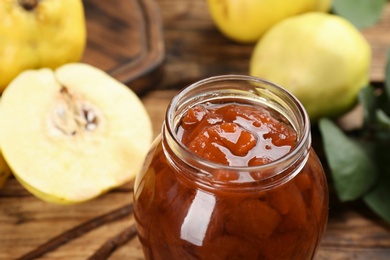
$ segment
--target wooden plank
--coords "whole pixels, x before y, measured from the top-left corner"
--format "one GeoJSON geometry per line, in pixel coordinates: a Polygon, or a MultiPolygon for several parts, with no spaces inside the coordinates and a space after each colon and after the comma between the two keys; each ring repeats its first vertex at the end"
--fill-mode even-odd
{"type": "MultiPolygon", "coordinates": [[[[23,255],[52,238],[74,227],[132,202],[131,183],[113,191],[95,200],[80,205],[66,206],[51,205],[34,198],[19,185],[15,179],[11,179],[0,193],[0,234],[7,234],[0,236],[0,259],[8,259],[23,255]]],[[[324,260],[339,259],[362,259],[369,256],[375,259],[386,259],[380,257],[387,256],[390,252],[390,233],[386,224],[360,204],[345,205],[337,203],[333,198],[331,205],[329,223],[316,259],[324,260]],[[356,255],[361,258],[352,258],[356,255]]],[[[41,257],[40,259],[85,259],[93,255],[100,246],[117,235],[133,223],[133,217],[129,215],[99,227],[83,235],[60,246],[56,249],[41,257]]],[[[170,100],[178,91],[170,91],[160,90],[151,92],[143,97],[143,101],[153,121],[155,136],[159,133],[164,116],[164,112],[170,100]]],[[[110,259],[143,259],[142,250],[136,237],[113,252],[110,259]]]]}

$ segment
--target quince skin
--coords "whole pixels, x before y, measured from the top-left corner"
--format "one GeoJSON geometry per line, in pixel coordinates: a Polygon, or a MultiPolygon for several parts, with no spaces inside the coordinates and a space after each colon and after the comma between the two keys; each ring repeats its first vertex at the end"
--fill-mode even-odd
{"type": "Polygon", "coordinates": [[[328,12],[332,3],[331,0],[250,0],[207,0],[209,11],[213,20],[220,31],[229,38],[235,41],[245,43],[255,42],[269,29],[278,22],[286,18],[300,14],[313,11],[328,12]]]}
{"type": "Polygon", "coordinates": [[[86,39],[86,31],[83,5],[81,0],[0,0],[0,92],[2,92],[13,79],[21,72],[25,70],[46,67],[54,69],[66,63],[77,61],[81,58],[85,47],[86,39]]]}
{"type": "Polygon", "coordinates": [[[312,123],[316,123],[321,117],[337,117],[350,110],[356,103],[359,91],[369,83],[369,73],[371,58],[371,48],[368,42],[360,32],[349,21],[339,16],[317,12],[313,12],[287,18],[273,26],[257,43],[252,54],[250,64],[250,74],[273,82],[287,89],[301,101],[307,111],[312,123]]]}

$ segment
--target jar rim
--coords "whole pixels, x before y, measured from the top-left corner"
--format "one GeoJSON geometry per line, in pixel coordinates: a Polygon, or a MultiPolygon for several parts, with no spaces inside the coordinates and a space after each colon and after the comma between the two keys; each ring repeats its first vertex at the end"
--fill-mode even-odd
{"type": "MultiPolygon", "coordinates": [[[[302,157],[302,151],[307,151],[311,145],[310,122],[306,111],[300,101],[290,92],[284,88],[270,81],[255,76],[230,74],[231,75],[222,75],[209,77],[193,83],[179,91],[171,101],[167,108],[163,130],[167,131],[169,137],[173,140],[176,149],[172,150],[178,153],[177,156],[192,166],[194,161],[203,169],[217,169],[240,172],[250,172],[263,171],[269,169],[273,169],[284,162],[289,162],[292,164],[302,157]],[[175,131],[177,126],[174,122],[177,116],[178,106],[185,98],[190,93],[202,86],[213,83],[226,82],[229,81],[251,82],[255,84],[255,86],[266,86],[269,90],[280,91],[289,102],[293,105],[295,110],[300,116],[300,122],[295,122],[294,128],[297,132],[297,142],[288,153],[273,161],[268,163],[256,166],[231,166],[210,161],[190,151],[179,139],[175,131]],[[299,129],[295,128],[297,123],[299,124],[299,129]]],[[[190,107],[186,107],[186,112],[190,107]]],[[[194,96],[192,99],[198,98],[194,96]]],[[[198,169],[200,167],[194,167],[198,169]]]]}

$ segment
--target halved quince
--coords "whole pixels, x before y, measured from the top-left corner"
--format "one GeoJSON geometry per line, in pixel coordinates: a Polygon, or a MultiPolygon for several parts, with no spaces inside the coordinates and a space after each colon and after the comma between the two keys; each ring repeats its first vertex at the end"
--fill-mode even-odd
{"type": "Polygon", "coordinates": [[[27,70],[14,79],[4,92],[0,104],[0,121],[5,127],[0,128],[0,144],[5,159],[16,177],[25,188],[41,199],[56,203],[71,204],[89,200],[111,189],[132,180],[141,168],[152,138],[152,128],[150,118],[140,99],[129,88],[102,71],[86,64],[72,63],[63,66],[54,71],[50,69],[27,70]]]}

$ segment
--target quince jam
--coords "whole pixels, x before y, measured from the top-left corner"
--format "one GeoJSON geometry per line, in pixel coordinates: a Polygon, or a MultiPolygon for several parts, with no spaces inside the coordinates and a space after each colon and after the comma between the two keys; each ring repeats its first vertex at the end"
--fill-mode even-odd
{"type": "Polygon", "coordinates": [[[216,103],[206,102],[194,106],[186,111],[173,129],[171,137],[166,125],[160,139],[156,140],[146,160],[144,171],[137,178],[134,195],[135,216],[139,237],[146,259],[243,259],[247,260],[254,259],[274,260],[279,259],[312,260],[326,226],[328,201],[326,183],[321,165],[308,141],[306,146],[298,145],[303,137],[292,126],[286,118],[276,111],[264,106],[234,102],[216,103]],[[301,156],[288,156],[298,150],[301,156]]]}
{"type": "Polygon", "coordinates": [[[273,117],[270,111],[263,107],[235,104],[209,104],[195,106],[190,109],[182,119],[177,134],[182,143],[188,147],[191,151],[207,160],[214,162],[232,166],[255,166],[271,162],[287,154],[294,145],[296,141],[296,133],[289,125],[273,117]]]}

